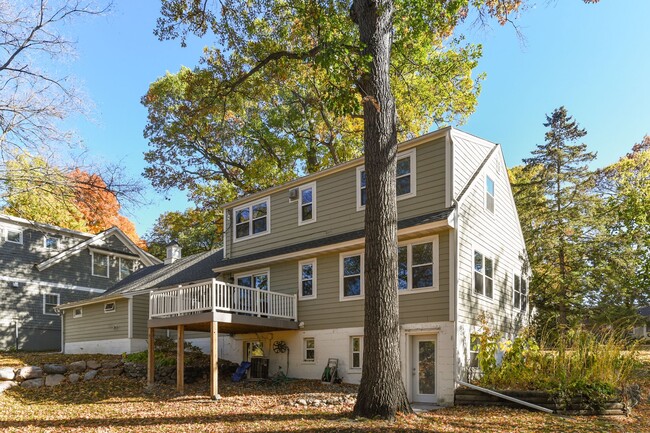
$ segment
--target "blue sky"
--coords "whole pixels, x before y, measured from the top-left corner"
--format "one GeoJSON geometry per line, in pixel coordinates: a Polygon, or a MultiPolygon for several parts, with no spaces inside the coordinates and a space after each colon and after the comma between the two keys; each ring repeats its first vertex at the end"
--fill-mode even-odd
{"type": "MultiPolygon", "coordinates": [[[[650,36],[647,18],[650,14],[650,0],[627,0],[624,7],[613,0],[602,0],[598,5],[584,5],[581,0],[540,1],[538,5],[523,12],[516,22],[525,38],[523,43],[511,26],[501,27],[494,22],[490,29],[463,25],[467,41],[483,44],[484,54],[476,72],[487,72],[477,110],[460,129],[502,144],[508,166],[518,165],[536,145],[543,142],[545,114],[562,105],[589,131],[584,140],[592,151],[598,151],[598,166],[614,162],[650,131],[650,58],[647,54],[650,36]]],[[[181,48],[178,41],[159,42],[152,33],[159,10],[159,0],[116,0],[111,14],[105,17],[88,19],[65,30],[78,41],[78,56],[69,66],[95,105],[93,121],[76,118],[72,123],[87,146],[90,157],[99,161],[122,162],[132,176],[139,176],[145,166],[143,156],[148,144],[141,135],[146,123],[146,111],[139,101],[151,82],[168,71],[175,72],[183,65],[191,67],[197,64],[203,46],[210,44],[210,40],[191,40],[187,48],[181,48]]],[[[148,193],[153,203],[128,213],[141,235],[151,228],[159,214],[168,210],[183,210],[189,205],[182,192],[170,193],[166,198],[152,190],[148,193]]]]}

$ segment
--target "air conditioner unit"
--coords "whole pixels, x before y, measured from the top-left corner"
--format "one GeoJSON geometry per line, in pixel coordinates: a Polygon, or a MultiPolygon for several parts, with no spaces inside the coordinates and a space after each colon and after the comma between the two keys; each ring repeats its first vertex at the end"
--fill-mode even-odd
{"type": "Polygon", "coordinates": [[[299,196],[299,188],[296,187],[289,190],[289,201],[291,202],[297,200],[299,196]]]}

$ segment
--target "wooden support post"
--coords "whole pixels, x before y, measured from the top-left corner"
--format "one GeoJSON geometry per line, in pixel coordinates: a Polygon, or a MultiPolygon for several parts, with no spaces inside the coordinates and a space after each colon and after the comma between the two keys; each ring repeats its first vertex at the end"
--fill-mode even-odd
{"type": "Polygon", "coordinates": [[[150,386],[154,385],[155,371],[154,343],[155,332],[155,328],[150,327],[148,330],[148,353],[147,376],[147,385],[150,386]]]}
{"type": "Polygon", "coordinates": [[[221,398],[218,393],[218,322],[212,320],[210,327],[210,397],[214,400],[218,400],[221,398]]]}
{"type": "Polygon", "coordinates": [[[184,391],[184,325],[177,325],[177,370],[176,374],[177,382],[177,388],[178,392],[183,393],[184,391]]]}

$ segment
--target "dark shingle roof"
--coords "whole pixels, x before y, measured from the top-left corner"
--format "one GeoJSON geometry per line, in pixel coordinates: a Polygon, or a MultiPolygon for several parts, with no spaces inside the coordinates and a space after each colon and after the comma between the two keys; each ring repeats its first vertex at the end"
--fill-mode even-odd
{"type": "MultiPolygon", "coordinates": [[[[228,266],[276,256],[334,244],[362,238],[363,238],[366,232],[362,229],[354,231],[322,238],[314,240],[278,248],[231,259],[221,261],[220,266],[228,266]]],[[[451,207],[443,210],[423,215],[402,220],[398,222],[398,229],[401,229],[443,220],[447,219],[453,210],[451,207]]]]}

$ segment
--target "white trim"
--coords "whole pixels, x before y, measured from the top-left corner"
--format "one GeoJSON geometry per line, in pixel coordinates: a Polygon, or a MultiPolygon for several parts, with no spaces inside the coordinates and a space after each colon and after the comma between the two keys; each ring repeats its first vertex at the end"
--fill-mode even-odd
{"type": "Polygon", "coordinates": [[[91,275],[94,276],[105,278],[110,278],[110,257],[108,254],[104,253],[100,253],[96,251],[91,250],[90,252],[91,256],[91,275]],[[95,255],[102,256],[106,258],[106,273],[105,275],[97,274],[95,272],[95,255]]]}
{"type": "MultiPolygon", "coordinates": [[[[235,281],[235,285],[239,285],[236,280],[241,277],[251,277],[251,284],[253,284],[253,277],[261,275],[266,275],[267,279],[267,291],[271,291],[270,268],[266,267],[266,268],[255,269],[250,271],[235,273],[237,274],[233,274],[233,278],[235,281]]],[[[251,287],[255,288],[253,285],[251,287]]]]}
{"type": "Polygon", "coordinates": [[[43,301],[43,313],[44,315],[57,316],[56,309],[60,303],[60,294],[58,293],[43,293],[42,297],[43,301]],[[49,296],[56,296],[57,300],[56,304],[48,303],[47,304],[46,297],[49,296]],[[54,308],[55,312],[53,313],[48,313],[47,310],[47,305],[54,305],[54,308]]]}
{"type": "MultiPolygon", "coordinates": [[[[397,154],[396,161],[409,157],[410,173],[409,172],[410,180],[410,192],[406,194],[397,195],[396,200],[398,201],[409,198],[415,197],[417,194],[417,172],[416,167],[417,163],[416,148],[411,149],[397,154]]],[[[363,165],[356,168],[356,210],[361,211],[365,209],[365,205],[361,204],[361,172],[365,172],[365,165],[363,165]]],[[[397,175],[396,177],[396,183],[397,181],[397,175]]]]}
{"type": "Polygon", "coordinates": [[[271,233],[271,207],[270,196],[267,196],[262,199],[247,203],[243,205],[233,208],[232,234],[233,238],[232,242],[235,243],[269,234],[271,233]],[[253,216],[252,207],[265,202],[267,211],[266,216],[266,230],[263,232],[253,234],[253,216]],[[236,212],[243,209],[249,209],[248,230],[249,234],[241,238],[237,238],[237,225],[236,212]]]}
{"type": "Polygon", "coordinates": [[[298,300],[309,300],[317,298],[317,258],[313,258],[309,259],[298,261],[298,300]],[[308,264],[312,264],[312,295],[308,296],[303,296],[302,289],[302,281],[303,283],[302,274],[302,267],[308,264]]]}
{"type": "Polygon", "coordinates": [[[405,289],[396,288],[400,295],[406,295],[416,293],[435,291],[439,291],[439,264],[440,260],[439,255],[439,239],[438,235],[415,239],[398,243],[398,247],[407,247],[407,271],[408,287],[405,289]],[[413,269],[412,256],[412,246],[415,245],[427,244],[428,243],[432,244],[432,269],[433,273],[432,280],[433,285],[429,287],[413,288],[412,267],[413,269]]]}
{"type": "Polygon", "coordinates": [[[496,210],[496,182],[493,175],[492,177],[489,173],[485,173],[483,185],[484,189],[484,209],[490,214],[494,215],[496,210]],[[488,180],[492,181],[493,190],[493,194],[490,194],[488,190],[488,180]],[[492,199],[493,210],[489,210],[488,203],[488,199],[489,195],[492,199]]]}
{"type": "Polygon", "coordinates": [[[91,253],[95,253],[100,254],[107,255],[111,257],[118,258],[123,258],[127,259],[134,260],[134,261],[139,259],[139,255],[130,255],[126,253],[122,253],[113,251],[108,251],[104,249],[92,247],[93,246],[89,246],[88,249],[91,253]]]}
{"type": "Polygon", "coordinates": [[[73,310],[73,318],[79,318],[83,317],[83,307],[75,307],[73,310]],[[77,315],[77,310],[79,310],[79,312],[77,315]]]}
{"type": "Polygon", "coordinates": [[[129,258],[118,255],[118,275],[120,280],[121,280],[134,272],[134,270],[136,263],[137,259],[133,258],[129,258]],[[131,260],[131,265],[129,274],[128,274],[124,276],[122,274],[122,260],[131,260]]]}
{"type": "Polygon", "coordinates": [[[445,206],[449,208],[452,204],[452,200],[454,187],[453,164],[453,152],[451,136],[450,134],[446,134],[445,139],[445,174],[446,172],[445,180],[446,184],[445,193],[445,206]]]}
{"type": "Polygon", "coordinates": [[[110,302],[106,302],[105,301],[103,310],[105,314],[109,313],[113,313],[116,312],[117,302],[115,301],[108,301],[110,302]],[[107,308],[107,307],[112,304],[114,306],[111,308],[107,308]]]}
{"type": "Polygon", "coordinates": [[[10,243],[22,245],[23,243],[23,228],[21,227],[12,226],[4,225],[2,228],[4,241],[10,243]],[[15,232],[18,233],[19,240],[17,241],[9,240],[9,231],[15,232]]]}
{"type": "MultiPolygon", "coordinates": [[[[111,296],[110,295],[97,297],[82,301],[75,301],[60,305],[58,309],[62,311],[82,306],[97,304],[104,302],[113,301],[117,301],[125,298],[126,297],[120,294],[115,294],[117,295],[111,296]]],[[[139,294],[148,293],[152,290],[147,290],[145,293],[144,291],[139,294]]]]}
{"type": "Polygon", "coordinates": [[[305,184],[299,187],[298,194],[299,194],[298,203],[298,224],[299,226],[313,223],[317,221],[317,197],[316,182],[310,182],[312,183],[305,184]],[[303,205],[302,198],[302,191],[305,189],[310,189],[311,187],[312,193],[312,203],[311,201],[312,209],[312,218],[303,222],[302,218],[302,209],[303,205]]]}
{"type": "Polygon", "coordinates": [[[60,283],[53,283],[35,280],[31,280],[22,278],[18,278],[5,276],[0,275],[0,281],[11,282],[15,282],[27,284],[35,284],[40,286],[44,286],[57,289],[64,289],[82,291],[101,294],[105,292],[105,289],[100,289],[66,284],[60,283]]]}
{"type": "MultiPolygon", "coordinates": [[[[312,248],[290,253],[282,254],[271,257],[219,267],[213,268],[213,272],[223,272],[240,269],[243,267],[250,267],[262,265],[266,265],[280,261],[296,258],[315,256],[334,251],[357,247],[362,249],[366,240],[362,237],[353,240],[312,248]]],[[[419,225],[398,230],[398,236],[402,236],[419,232],[440,229],[453,228],[453,211],[447,219],[419,225]]]]}
{"type": "Polygon", "coordinates": [[[339,301],[347,301],[363,299],[365,295],[364,288],[364,279],[365,281],[364,273],[365,269],[364,262],[364,250],[356,250],[343,253],[339,254],[339,301]],[[352,256],[360,256],[360,272],[359,276],[360,280],[360,294],[352,296],[344,296],[344,259],[352,256]]]}
{"type": "Polygon", "coordinates": [[[316,349],[315,338],[313,337],[304,337],[303,340],[303,363],[314,364],[316,360],[316,349]],[[307,350],[312,350],[313,352],[313,358],[308,360],[307,356],[307,350]],[[307,341],[310,340],[314,343],[312,348],[307,348],[307,341]]]}
{"type": "Polygon", "coordinates": [[[230,214],[229,210],[225,209],[221,212],[223,212],[223,227],[222,231],[223,235],[222,234],[223,242],[223,258],[226,259],[228,258],[228,252],[227,248],[228,244],[227,242],[228,238],[228,234],[230,233],[227,228],[228,218],[230,214]]]}

